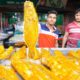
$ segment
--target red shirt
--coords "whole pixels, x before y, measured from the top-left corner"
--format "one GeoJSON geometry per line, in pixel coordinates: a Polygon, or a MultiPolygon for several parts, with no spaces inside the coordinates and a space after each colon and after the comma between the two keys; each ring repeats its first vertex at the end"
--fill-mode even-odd
{"type": "Polygon", "coordinates": [[[41,24],[41,26],[39,36],[39,47],[44,48],[42,47],[47,48],[57,47],[56,46],[56,40],[57,42],[59,32],[56,28],[55,26],[54,29],[55,27],[55,31],[54,32],[50,32],[50,31],[45,24],[41,24]]]}

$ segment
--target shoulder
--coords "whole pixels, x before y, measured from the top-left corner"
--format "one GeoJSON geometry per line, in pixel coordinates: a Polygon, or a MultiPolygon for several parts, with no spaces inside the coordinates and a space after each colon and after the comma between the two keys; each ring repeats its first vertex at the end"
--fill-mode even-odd
{"type": "Polygon", "coordinates": [[[41,28],[47,27],[46,26],[46,24],[44,24],[40,23],[41,28]]]}
{"type": "Polygon", "coordinates": [[[39,34],[42,30],[46,30],[46,24],[39,23],[39,34]]]}
{"type": "Polygon", "coordinates": [[[46,25],[47,24],[41,24],[41,29],[46,31],[50,31],[49,30],[46,25]]]}
{"type": "Polygon", "coordinates": [[[74,26],[74,21],[70,23],[66,26],[69,27],[74,26]]]}

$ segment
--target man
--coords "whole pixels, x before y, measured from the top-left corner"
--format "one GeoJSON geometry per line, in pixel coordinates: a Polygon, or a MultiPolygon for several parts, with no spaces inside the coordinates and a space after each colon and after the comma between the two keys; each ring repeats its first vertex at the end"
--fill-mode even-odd
{"type": "Polygon", "coordinates": [[[49,48],[58,47],[58,42],[57,41],[59,32],[60,33],[56,27],[55,28],[55,24],[57,16],[57,12],[55,11],[49,11],[47,15],[47,17],[46,24],[41,24],[40,26],[39,39],[39,47],[42,48],[49,48]]]}
{"type": "Polygon", "coordinates": [[[77,48],[78,42],[80,39],[80,9],[78,9],[77,11],[76,9],[75,16],[75,21],[71,22],[73,23],[68,24],[66,28],[64,37],[63,38],[62,47],[65,47],[66,41],[67,43],[66,47],[69,48],[77,48]]]}

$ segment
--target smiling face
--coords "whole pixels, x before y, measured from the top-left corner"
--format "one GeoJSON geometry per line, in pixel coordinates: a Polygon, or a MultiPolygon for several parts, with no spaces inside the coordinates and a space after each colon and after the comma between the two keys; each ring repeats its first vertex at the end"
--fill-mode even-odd
{"type": "Polygon", "coordinates": [[[75,18],[76,22],[79,22],[80,24],[80,12],[79,12],[75,14],[75,18]]]}
{"type": "Polygon", "coordinates": [[[52,13],[48,15],[47,18],[47,24],[52,25],[54,25],[56,21],[57,15],[52,13]]]}

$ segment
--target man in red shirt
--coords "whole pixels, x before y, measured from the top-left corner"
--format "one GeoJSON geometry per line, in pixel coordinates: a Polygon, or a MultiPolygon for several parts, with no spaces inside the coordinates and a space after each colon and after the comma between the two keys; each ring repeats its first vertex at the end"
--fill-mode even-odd
{"type": "Polygon", "coordinates": [[[62,47],[65,47],[66,41],[67,43],[66,47],[69,48],[77,48],[78,42],[80,39],[80,9],[78,9],[77,11],[76,9],[75,16],[75,21],[71,22],[73,23],[68,24],[66,28],[65,33],[63,40],[62,47]]]}
{"type": "Polygon", "coordinates": [[[57,16],[57,12],[53,10],[54,11],[49,11],[47,15],[47,17],[46,24],[40,24],[39,35],[39,47],[41,48],[46,47],[44,48],[49,48],[58,47],[57,38],[58,40],[58,35],[60,32],[55,26],[55,24],[57,16]]]}

